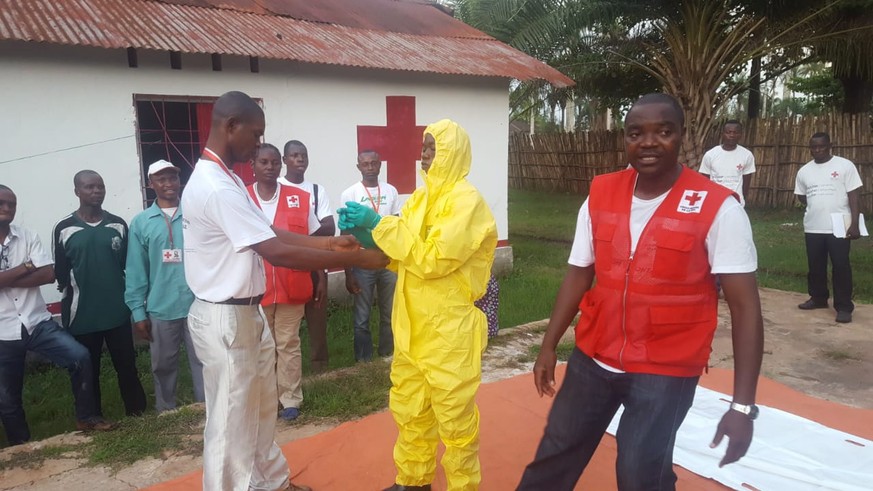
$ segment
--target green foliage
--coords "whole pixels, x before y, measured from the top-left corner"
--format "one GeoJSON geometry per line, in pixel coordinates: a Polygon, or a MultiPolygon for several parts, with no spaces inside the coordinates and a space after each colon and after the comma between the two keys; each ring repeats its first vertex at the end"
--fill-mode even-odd
{"type": "Polygon", "coordinates": [[[353,370],[347,370],[340,373],[305,379],[303,385],[305,400],[301,413],[303,417],[300,421],[304,423],[312,417],[338,418],[344,420],[361,417],[387,408],[388,394],[391,384],[389,376],[391,363],[383,360],[375,360],[371,362],[356,365],[353,370]]]}
{"type": "Polygon", "coordinates": [[[194,436],[201,434],[204,415],[204,410],[191,407],[183,407],[176,411],[159,415],[152,412],[137,418],[125,418],[119,422],[119,427],[113,431],[93,433],[92,440],[89,446],[89,463],[97,465],[107,465],[116,469],[147,457],[161,458],[170,448],[174,454],[197,454],[202,452],[202,444],[194,436]]]}

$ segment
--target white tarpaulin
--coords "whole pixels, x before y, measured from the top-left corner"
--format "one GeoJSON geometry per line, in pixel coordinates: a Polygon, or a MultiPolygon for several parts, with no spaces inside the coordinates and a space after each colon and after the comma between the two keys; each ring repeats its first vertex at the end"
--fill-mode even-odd
{"type": "MultiPolygon", "coordinates": [[[[720,419],[728,407],[732,397],[698,386],[693,405],[677,435],[673,462],[696,474],[713,479],[733,489],[748,491],[744,484],[761,491],[793,491],[822,490],[873,491],[873,442],[853,435],[829,428],[815,422],[774,408],[759,406],[760,414],[754,425],[754,437],[748,453],[738,462],[719,469],[718,464],[725,452],[728,439],[724,439],[719,447],[713,449],[709,447],[720,419]]],[[[607,431],[614,436],[621,414],[620,409],[607,431]]]]}

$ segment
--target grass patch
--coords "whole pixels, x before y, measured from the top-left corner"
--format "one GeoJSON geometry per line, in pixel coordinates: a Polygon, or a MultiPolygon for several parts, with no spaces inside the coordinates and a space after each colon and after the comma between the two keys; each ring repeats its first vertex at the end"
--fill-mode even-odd
{"type": "Polygon", "coordinates": [[[820,350],[820,355],[831,360],[840,362],[847,361],[861,361],[861,357],[847,350],[841,349],[837,349],[834,348],[830,349],[824,349],[820,350]]]}
{"type": "MultiPolygon", "coordinates": [[[[575,343],[572,341],[561,341],[556,348],[557,361],[568,361],[575,347],[575,343]]],[[[522,363],[527,363],[535,361],[541,350],[541,344],[537,343],[536,344],[529,346],[527,354],[519,357],[518,361],[522,363]]]]}
{"type": "Polygon", "coordinates": [[[161,458],[170,448],[174,454],[199,454],[202,450],[202,441],[196,436],[202,434],[202,426],[205,414],[202,410],[191,407],[184,407],[176,411],[160,415],[151,413],[135,418],[127,418],[121,421],[115,431],[93,433],[89,451],[89,463],[97,465],[107,465],[115,469],[148,457],[161,458]]]}
{"type": "Polygon", "coordinates": [[[73,445],[65,444],[63,445],[53,445],[40,448],[29,451],[16,452],[12,454],[6,459],[0,461],[0,472],[13,469],[39,469],[47,459],[77,458],[85,445],[73,445]]]}
{"type": "Polygon", "coordinates": [[[303,380],[303,387],[305,400],[302,410],[302,415],[318,418],[337,418],[345,420],[361,417],[387,408],[388,400],[388,392],[391,386],[389,375],[390,371],[390,363],[380,360],[376,360],[368,363],[362,363],[342,372],[303,380]]]}

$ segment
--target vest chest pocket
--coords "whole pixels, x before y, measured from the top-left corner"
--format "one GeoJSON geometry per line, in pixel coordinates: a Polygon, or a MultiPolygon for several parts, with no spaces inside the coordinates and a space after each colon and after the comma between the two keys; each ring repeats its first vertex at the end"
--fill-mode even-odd
{"type": "Polygon", "coordinates": [[[688,276],[691,254],[696,239],[692,234],[661,229],[655,235],[655,255],[652,267],[652,275],[657,278],[673,280],[685,280],[688,276]]]}
{"type": "Polygon", "coordinates": [[[612,223],[602,223],[593,229],[593,241],[595,257],[595,270],[603,271],[607,271],[612,267],[613,259],[613,240],[616,229],[616,224],[612,223]]]}

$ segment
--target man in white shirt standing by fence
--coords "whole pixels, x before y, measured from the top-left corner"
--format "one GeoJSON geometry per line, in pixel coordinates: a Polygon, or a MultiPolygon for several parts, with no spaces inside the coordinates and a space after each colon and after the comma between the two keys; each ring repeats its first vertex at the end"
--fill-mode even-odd
{"type": "Polygon", "coordinates": [[[807,276],[810,299],[798,305],[801,310],[828,308],[827,263],[830,256],[832,266],[833,306],[837,313],[836,322],[851,323],[854,306],[852,300],[853,286],[850,259],[850,241],[860,237],[860,216],[859,205],[862,182],[855,166],[851,161],[831,154],[831,143],[829,134],[821,132],[811,136],[809,146],[813,159],[802,167],[797,173],[794,193],[806,208],[804,216],[804,229],[809,272],[807,276]],[[847,225],[844,238],[835,236],[834,224],[831,214],[842,214],[847,225]]]}
{"type": "Polygon", "coordinates": [[[699,172],[711,180],[731,190],[739,195],[741,204],[745,207],[745,201],[749,191],[752,174],[756,172],[754,156],[749,150],[738,144],[742,136],[743,126],[738,120],[728,120],[722,126],[721,144],[711,149],[704,154],[700,167],[699,172]]]}

